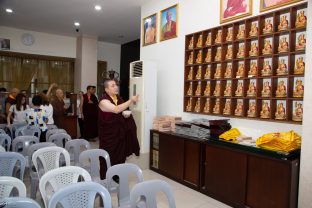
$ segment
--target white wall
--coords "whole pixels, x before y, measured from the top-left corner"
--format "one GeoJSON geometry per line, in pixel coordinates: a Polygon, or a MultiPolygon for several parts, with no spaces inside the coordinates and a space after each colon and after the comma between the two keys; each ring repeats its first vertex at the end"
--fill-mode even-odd
{"type": "Polygon", "coordinates": [[[115,71],[120,72],[120,62],[121,50],[121,46],[122,45],[118,44],[103,42],[98,42],[98,60],[106,61],[107,63],[107,69],[109,70],[113,69],[115,71]]]}
{"type": "Polygon", "coordinates": [[[57,35],[25,30],[8,27],[0,26],[0,38],[6,38],[11,40],[11,51],[16,52],[32,54],[38,54],[42,55],[55,56],[75,58],[76,56],[76,37],[73,37],[57,35]],[[35,43],[31,46],[27,46],[22,43],[21,38],[23,33],[28,33],[33,35],[35,39],[35,43]]]}

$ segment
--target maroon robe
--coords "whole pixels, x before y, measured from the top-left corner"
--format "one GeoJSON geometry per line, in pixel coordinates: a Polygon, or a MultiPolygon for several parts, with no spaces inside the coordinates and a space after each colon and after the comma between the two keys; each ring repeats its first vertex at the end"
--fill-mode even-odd
{"type": "MultiPolygon", "coordinates": [[[[121,113],[117,114],[108,112],[103,112],[100,108],[99,110],[99,148],[106,150],[109,154],[112,166],[118,164],[125,163],[126,158],[134,153],[139,156],[140,152],[140,148],[138,142],[136,130],[137,130],[135,122],[131,114],[130,118],[125,118],[121,113]]],[[[101,178],[105,178],[106,170],[106,165],[104,161],[105,160],[101,160],[101,178]]],[[[108,100],[115,105],[115,104],[109,95],[104,94],[103,98],[100,100],[108,100]]],[[[117,96],[118,100],[118,105],[125,103],[120,96],[117,96]]]]}
{"type": "Polygon", "coordinates": [[[83,135],[85,139],[92,139],[97,137],[98,135],[98,100],[96,96],[92,94],[91,93],[90,99],[92,102],[91,104],[89,101],[88,96],[89,95],[85,94],[83,96],[83,106],[84,126],[84,135],[83,135]]]}

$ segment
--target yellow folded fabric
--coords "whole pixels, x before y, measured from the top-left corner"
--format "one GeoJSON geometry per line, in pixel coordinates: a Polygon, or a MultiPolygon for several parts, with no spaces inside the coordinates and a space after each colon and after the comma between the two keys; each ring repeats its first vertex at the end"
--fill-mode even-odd
{"type": "Polygon", "coordinates": [[[233,128],[229,130],[220,135],[219,138],[229,141],[236,141],[237,137],[240,136],[241,136],[241,132],[236,128],[233,128]]]}

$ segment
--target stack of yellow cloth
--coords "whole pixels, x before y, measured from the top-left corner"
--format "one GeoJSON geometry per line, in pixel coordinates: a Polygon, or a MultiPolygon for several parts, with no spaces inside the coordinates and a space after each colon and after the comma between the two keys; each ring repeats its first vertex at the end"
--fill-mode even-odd
{"type": "Polygon", "coordinates": [[[241,132],[236,128],[233,128],[229,130],[219,136],[219,138],[223,139],[227,141],[236,141],[237,139],[237,137],[241,136],[241,132]]]}

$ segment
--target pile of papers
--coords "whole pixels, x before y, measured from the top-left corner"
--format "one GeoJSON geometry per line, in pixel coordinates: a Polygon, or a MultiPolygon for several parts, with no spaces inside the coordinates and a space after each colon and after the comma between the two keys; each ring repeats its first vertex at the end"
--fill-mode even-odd
{"type": "Polygon", "coordinates": [[[176,129],[175,133],[192,137],[194,137],[202,139],[209,139],[207,138],[211,135],[210,134],[209,126],[206,126],[201,124],[190,122],[185,122],[181,121],[176,123],[176,129]]]}
{"type": "Polygon", "coordinates": [[[164,132],[169,131],[175,131],[176,123],[176,122],[181,120],[181,117],[171,116],[159,116],[161,117],[154,118],[153,123],[153,129],[164,132]]]}

